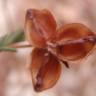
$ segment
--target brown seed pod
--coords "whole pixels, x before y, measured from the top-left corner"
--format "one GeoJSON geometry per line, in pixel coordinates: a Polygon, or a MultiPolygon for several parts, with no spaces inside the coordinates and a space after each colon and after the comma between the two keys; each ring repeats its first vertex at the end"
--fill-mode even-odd
{"type": "Polygon", "coordinates": [[[36,47],[41,48],[46,46],[46,41],[53,39],[56,33],[56,23],[51,13],[47,10],[41,10],[29,9],[26,14],[25,29],[26,38],[27,38],[30,43],[36,47]]]}
{"type": "Polygon", "coordinates": [[[60,62],[64,63],[66,66],[67,67],[69,68],[67,61],[70,60],[74,61],[85,57],[88,52],[94,47],[96,40],[96,35],[88,28],[82,24],[77,23],[67,24],[56,30],[57,25],[55,20],[51,13],[47,10],[43,10],[29,9],[26,14],[25,27],[25,35],[27,39],[30,44],[31,45],[35,47],[32,53],[31,54],[31,62],[30,69],[32,76],[33,85],[35,90],[39,92],[52,87],[58,80],[60,76],[61,71],[61,67],[60,62]]]}
{"type": "Polygon", "coordinates": [[[30,66],[32,76],[33,84],[35,90],[38,91],[42,91],[51,87],[56,83],[60,76],[61,70],[61,65],[59,63],[58,59],[46,50],[35,48],[31,54],[32,58],[30,59],[32,60],[31,63],[31,68],[30,66]]]}
{"type": "Polygon", "coordinates": [[[68,60],[74,60],[79,59],[85,56],[93,47],[95,43],[96,42],[90,42],[87,40],[83,42],[82,41],[85,37],[86,40],[86,37],[91,36],[93,36],[94,38],[95,35],[92,31],[85,26],[81,24],[77,23],[72,23],[74,24],[67,24],[64,26],[60,28],[59,27],[57,38],[57,44],[61,46],[59,46],[57,47],[57,51],[59,55],[63,58],[67,59],[68,60]],[[72,39],[75,43],[77,40],[77,43],[67,44],[66,42],[66,45],[63,45],[63,43],[68,41],[72,41],[72,39]],[[79,43],[78,41],[79,39],[79,43]],[[81,40],[81,43],[80,41],[81,40]]]}

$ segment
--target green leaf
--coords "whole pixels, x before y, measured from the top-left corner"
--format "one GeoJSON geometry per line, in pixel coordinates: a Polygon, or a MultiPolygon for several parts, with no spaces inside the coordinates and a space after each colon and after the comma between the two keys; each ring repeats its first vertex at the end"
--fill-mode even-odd
{"type": "Polygon", "coordinates": [[[3,46],[7,46],[11,44],[16,43],[22,41],[24,41],[25,37],[24,36],[24,32],[20,30],[19,30],[15,32],[13,32],[4,36],[0,38],[0,47],[3,46]]]}
{"type": "Polygon", "coordinates": [[[4,47],[0,47],[0,52],[3,51],[5,51],[16,52],[16,49],[14,48],[4,47]]]}
{"type": "Polygon", "coordinates": [[[11,32],[10,34],[6,34],[6,35],[0,38],[0,51],[9,51],[16,52],[16,49],[12,48],[9,48],[8,46],[15,43],[20,42],[25,40],[24,31],[20,30],[15,31],[17,32],[11,32]]]}

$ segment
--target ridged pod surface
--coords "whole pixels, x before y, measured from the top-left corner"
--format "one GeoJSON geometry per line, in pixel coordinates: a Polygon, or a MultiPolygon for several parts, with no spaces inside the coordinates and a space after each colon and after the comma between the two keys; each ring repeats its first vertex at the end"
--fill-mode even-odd
{"type": "Polygon", "coordinates": [[[69,44],[63,45],[63,42],[65,42],[69,40],[74,40],[83,39],[84,37],[93,36],[95,35],[92,31],[85,26],[81,24],[77,23],[72,23],[74,24],[67,24],[58,29],[57,39],[57,43],[59,43],[62,45],[58,47],[57,50],[58,55],[59,55],[63,58],[69,60],[74,60],[79,59],[83,57],[94,47],[95,43],[93,42],[94,43],[90,42],[78,43],[78,42],[75,44],[69,44]]]}
{"type": "Polygon", "coordinates": [[[60,76],[61,70],[61,65],[59,63],[58,59],[50,53],[48,53],[48,51],[36,48],[35,48],[31,54],[31,66],[30,66],[32,77],[33,85],[35,90],[39,92],[40,91],[42,91],[51,87],[56,83],[60,76]]]}
{"type": "Polygon", "coordinates": [[[51,13],[47,10],[41,10],[41,11],[39,10],[31,9],[27,11],[25,23],[25,32],[27,40],[31,43],[30,44],[34,45],[35,47],[42,48],[46,46],[46,41],[49,41],[54,38],[54,37],[56,33],[56,23],[51,13]]]}

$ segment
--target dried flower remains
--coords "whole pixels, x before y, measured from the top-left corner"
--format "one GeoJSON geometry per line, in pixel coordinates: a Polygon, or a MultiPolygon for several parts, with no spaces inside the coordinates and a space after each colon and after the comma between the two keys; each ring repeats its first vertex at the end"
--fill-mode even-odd
{"type": "Polygon", "coordinates": [[[53,16],[49,11],[45,9],[43,10],[29,9],[26,14],[25,27],[25,34],[26,38],[28,41],[34,48],[31,54],[31,59],[30,70],[32,75],[32,79],[33,85],[35,90],[39,92],[52,87],[55,85],[58,80],[60,76],[61,70],[61,66],[60,62],[64,63],[66,67],[69,67],[68,61],[72,61],[80,59],[85,57],[88,53],[94,46],[96,41],[96,37],[94,33],[88,28],[85,25],[77,23],[67,24],[57,29],[57,24],[53,16]]]}

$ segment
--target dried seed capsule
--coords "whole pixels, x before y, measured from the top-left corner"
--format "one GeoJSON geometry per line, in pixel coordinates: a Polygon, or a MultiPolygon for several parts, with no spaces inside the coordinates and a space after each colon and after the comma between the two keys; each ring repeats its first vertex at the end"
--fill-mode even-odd
{"type": "Polygon", "coordinates": [[[32,53],[31,56],[32,59],[30,68],[31,70],[33,85],[35,90],[38,91],[42,91],[46,89],[50,88],[56,83],[60,76],[61,70],[61,66],[58,61],[58,59],[51,54],[46,51],[47,50],[39,49],[35,48],[32,53]]]}
{"type": "Polygon", "coordinates": [[[57,49],[57,53],[63,58],[69,60],[74,60],[79,59],[85,56],[93,47],[95,43],[89,42],[79,43],[79,42],[73,44],[69,44],[63,45],[63,43],[69,41],[74,40],[76,42],[76,40],[81,39],[82,41],[82,38],[89,36],[94,36],[94,33],[85,26],[81,24],[75,23],[71,24],[68,24],[62,27],[58,30],[57,40],[57,44],[61,46],[58,46],[57,49]]]}
{"type": "Polygon", "coordinates": [[[30,43],[36,47],[41,48],[46,46],[46,41],[50,40],[49,41],[53,39],[56,33],[56,23],[52,15],[49,11],[45,10],[41,10],[41,11],[33,9],[29,9],[27,12],[26,16],[25,27],[25,33],[26,37],[29,41],[30,43]]]}

